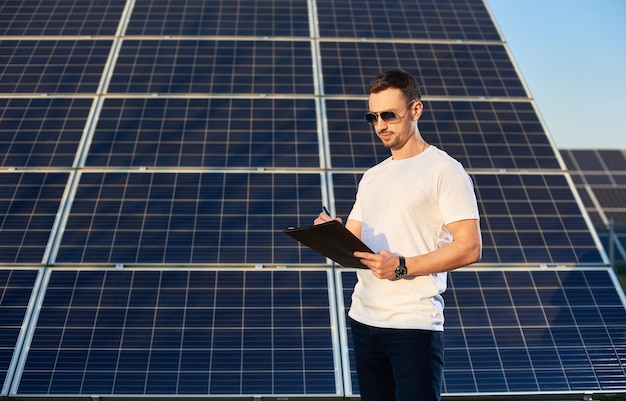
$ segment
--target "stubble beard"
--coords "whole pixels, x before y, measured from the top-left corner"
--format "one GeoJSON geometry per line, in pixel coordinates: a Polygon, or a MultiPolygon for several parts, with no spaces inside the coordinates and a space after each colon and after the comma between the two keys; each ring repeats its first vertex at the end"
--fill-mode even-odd
{"type": "MultiPolygon", "coordinates": [[[[400,139],[395,133],[391,132],[391,136],[389,140],[385,140],[380,137],[381,133],[378,134],[382,144],[385,148],[392,149],[396,147],[400,144],[400,139]]],[[[388,131],[384,132],[387,133],[388,131]]]]}

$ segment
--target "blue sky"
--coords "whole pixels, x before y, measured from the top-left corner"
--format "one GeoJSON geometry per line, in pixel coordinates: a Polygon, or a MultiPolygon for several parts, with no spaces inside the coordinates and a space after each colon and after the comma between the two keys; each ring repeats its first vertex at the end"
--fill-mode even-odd
{"type": "Polygon", "coordinates": [[[489,6],[529,89],[537,104],[544,121],[557,147],[563,149],[597,148],[602,149],[626,149],[626,0],[486,0],[489,6]]]}

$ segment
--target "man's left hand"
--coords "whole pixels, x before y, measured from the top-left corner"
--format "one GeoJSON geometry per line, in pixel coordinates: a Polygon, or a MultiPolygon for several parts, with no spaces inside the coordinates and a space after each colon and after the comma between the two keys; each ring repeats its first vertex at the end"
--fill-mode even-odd
{"type": "Polygon", "coordinates": [[[376,254],[367,252],[362,252],[358,251],[354,252],[354,256],[360,259],[362,263],[370,269],[374,275],[376,277],[380,279],[395,279],[395,270],[399,264],[399,257],[396,255],[386,250],[384,250],[376,254]]]}

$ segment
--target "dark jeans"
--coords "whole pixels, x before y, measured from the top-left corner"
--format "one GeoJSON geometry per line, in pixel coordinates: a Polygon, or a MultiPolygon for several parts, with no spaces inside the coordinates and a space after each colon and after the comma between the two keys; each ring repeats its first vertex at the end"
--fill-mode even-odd
{"type": "Polygon", "coordinates": [[[362,401],[431,401],[440,400],[440,396],[443,376],[443,332],[423,330],[378,328],[365,325],[350,319],[359,387],[362,401]]]}

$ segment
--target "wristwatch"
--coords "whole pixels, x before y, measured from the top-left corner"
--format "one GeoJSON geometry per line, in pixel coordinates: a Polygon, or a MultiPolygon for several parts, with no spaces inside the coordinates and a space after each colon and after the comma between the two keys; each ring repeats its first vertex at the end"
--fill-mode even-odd
{"type": "Polygon", "coordinates": [[[405,262],[405,258],[401,256],[399,258],[399,265],[395,270],[395,277],[398,278],[402,278],[406,276],[407,274],[407,268],[405,262]]]}

